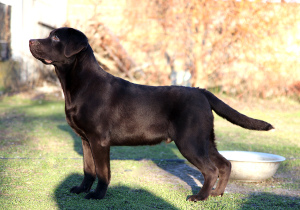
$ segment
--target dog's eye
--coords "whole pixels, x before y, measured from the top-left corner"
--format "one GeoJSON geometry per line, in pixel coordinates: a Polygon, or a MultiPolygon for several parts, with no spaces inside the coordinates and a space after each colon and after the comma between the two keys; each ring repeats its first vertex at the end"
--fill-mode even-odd
{"type": "Polygon", "coordinates": [[[56,36],[58,35],[53,35],[52,38],[52,40],[57,41],[61,40],[56,36]]]}

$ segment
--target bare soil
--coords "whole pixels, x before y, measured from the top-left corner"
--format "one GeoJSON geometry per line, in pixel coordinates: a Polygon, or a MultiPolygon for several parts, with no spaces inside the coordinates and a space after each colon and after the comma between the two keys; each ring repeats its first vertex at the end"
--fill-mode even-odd
{"type": "MultiPolygon", "coordinates": [[[[204,179],[201,173],[193,166],[186,162],[180,161],[167,161],[163,160],[155,163],[147,160],[147,162],[145,165],[143,176],[148,177],[155,180],[156,182],[169,183],[175,186],[180,186],[192,191],[193,193],[197,193],[200,189],[204,183],[204,179]]],[[[284,174],[275,174],[275,176],[271,178],[264,181],[256,182],[244,182],[240,181],[230,180],[226,188],[225,193],[239,193],[245,195],[257,194],[262,193],[270,193],[278,195],[296,197],[300,197],[300,189],[288,189],[288,187],[284,187],[284,185],[288,180],[284,174]]]]}

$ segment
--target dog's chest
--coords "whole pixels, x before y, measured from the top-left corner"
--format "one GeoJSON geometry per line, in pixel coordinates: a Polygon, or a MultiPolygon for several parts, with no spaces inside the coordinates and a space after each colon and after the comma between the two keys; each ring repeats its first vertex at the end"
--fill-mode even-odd
{"type": "Polygon", "coordinates": [[[75,132],[78,135],[83,138],[86,138],[85,132],[84,131],[80,123],[79,124],[80,120],[78,120],[78,108],[75,106],[71,107],[66,106],[65,108],[66,120],[67,122],[70,126],[75,132]]]}

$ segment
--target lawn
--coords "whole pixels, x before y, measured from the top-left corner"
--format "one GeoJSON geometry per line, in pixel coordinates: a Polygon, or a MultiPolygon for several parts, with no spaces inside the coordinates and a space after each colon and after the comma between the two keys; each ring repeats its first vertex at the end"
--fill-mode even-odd
{"type": "Polygon", "coordinates": [[[60,100],[33,100],[26,95],[21,94],[4,98],[0,99],[0,209],[300,209],[300,104],[290,99],[282,98],[267,100],[252,99],[246,102],[241,102],[236,99],[220,96],[225,101],[245,114],[255,118],[263,119],[273,124],[276,128],[276,132],[265,132],[249,131],[233,125],[226,121],[216,116],[215,128],[217,141],[219,150],[242,150],[272,153],[284,156],[287,160],[282,163],[274,177],[266,181],[255,183],[246,183],[234,181],[230,181],[223,197],[210,198],[206,201],[194,203],[186,201],[188,196],[199,191],[201,184],[201,174],[193,167],[186,163],[174,144],[162,144],[155,146],[131,147],[112,147],[111,152],[111,163],[112,179],[106,197],[102,200],[84,200],[85,194],[76,195],[69,192],[71,187],[80,184],[83,177],[81,140],[73,132],[65,121],[64,108],[64,102],[60,100]]]}

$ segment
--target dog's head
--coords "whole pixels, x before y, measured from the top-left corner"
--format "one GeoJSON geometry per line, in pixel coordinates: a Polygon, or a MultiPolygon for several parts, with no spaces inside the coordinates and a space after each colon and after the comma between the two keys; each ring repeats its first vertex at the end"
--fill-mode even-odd
{"type": "Polygon", "coordinates": [[[72,28],[68,28],[64,27],[66,28],[61,28],[51,31],[49,37],[44,39],[30,39],[29,44],[30,50],[33,56],[41,61],[45,64],[66,64],[71,62],[75,59],[73,57],[81,51],[87,48],[88,44],[88,40],[86,36],[81,32],[72,28]]]}

